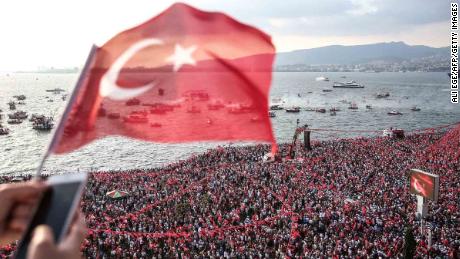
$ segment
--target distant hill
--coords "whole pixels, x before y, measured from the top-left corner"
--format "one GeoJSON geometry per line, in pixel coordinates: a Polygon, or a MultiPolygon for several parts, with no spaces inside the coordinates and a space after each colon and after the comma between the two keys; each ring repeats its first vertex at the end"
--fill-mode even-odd
{"type": "Polygon", "coordinates": [[[278,53],[275,66],[296,65],[326,65],[330,64],[339,65],[363,64],[387,62],[398,62],[406,60],[424,58],[438,56],[441,58],[449,59],[449,47],[436,48],[420,45],[416,45],[412,46],[408,45],[403,42],[391,42],[387,43],[381,43],[349,46],[335,45],[309,49],[297,50],[289,52],[278,53]]]}

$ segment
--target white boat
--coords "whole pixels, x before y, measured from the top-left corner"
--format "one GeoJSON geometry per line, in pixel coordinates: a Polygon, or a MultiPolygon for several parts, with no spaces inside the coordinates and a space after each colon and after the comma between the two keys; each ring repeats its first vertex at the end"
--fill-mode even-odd
{"type": "Polygon", "coordinates": [[[329,81],[329,78],[323,76],[319,76],[318,78],[317,76],[315,80],[318,81],[329,81]]]}
{"type": "Polygon", "coordinates": [[[401,112],[394,110],[391,111],[386,114],[391,115],[403,115],[401,112]]]}
{"type": "Polygon", "coordinates": [[[415,106],[414,105],[411,109],[411,111],[420,111],[421,109],[415,106]]]}
{"type": "Polygon", "coordinates": [[[334,82],[333,87],[336,88],[364,88],[364,85],[361,85],[359,84],[355,81],[350,81],[348,82],[334,82]]]}

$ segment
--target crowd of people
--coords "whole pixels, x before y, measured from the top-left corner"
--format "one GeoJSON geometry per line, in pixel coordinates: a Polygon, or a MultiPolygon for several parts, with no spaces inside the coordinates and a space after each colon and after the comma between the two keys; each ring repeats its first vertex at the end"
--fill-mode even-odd
{"type": "MultiPolygon", "coordinates": [[[[417,243],[416,257],[459,257],[460,241],[460,181],[458,177],[460,170],[460,127],[449,131],[427,132],[411,134],[402,139],[385,137],[345,139],[315,142],[310,150],[296,149],[296,158],[264,163],[261,158],[271,149],[265,145],[218,148],[162,168],[133,170],[118,172],[96,172],[91,174],[81,204],[89,231],[86,239],[82,245],[82,254],[88,258],[363,258],[395,258],[403,256],[406,230],[412,229],[417,243]],[[416,217],[416,197],[409,192],[408,173],[411,168],[417,168],[440,175],[440,196],[437,202],[429,202],[429,215],[424,221],[425,235],[420,232],[420,219],[416,217]],[[126,197],[114,199],[106,194],[113,190],[127,191],[126,197]]],[[[8,255],[15,247],[0,248],[0,254],[8,255]]],[[[279,152],[287,154],[289,144],[279,146],[279,152]]],[[[9,181],[4,176],[0,181],[9,181]]]]}

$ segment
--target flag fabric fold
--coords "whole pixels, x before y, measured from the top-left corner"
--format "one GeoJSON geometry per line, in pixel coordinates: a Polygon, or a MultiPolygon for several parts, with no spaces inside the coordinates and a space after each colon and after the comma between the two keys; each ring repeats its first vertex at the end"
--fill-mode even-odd
{"type": "Polygon", "coordinates": [[[275,143],[270,120],[268,116],[268,102],[275,49],[269,36],[255,28],[241,23],[222,13],[201,11],[185,4],[174,4],[159,15],[136,27],[119,33],[102,46],[97,48],[92,56],[87,69],[82,75],[68,113],[63,118],[63,129],[51,149],[52,153],[65,153],[75,150],[92,141],[106,136],[119,135],[149,141],[169,143],[200,141],[233,141],[237,140],[275,143]]]}

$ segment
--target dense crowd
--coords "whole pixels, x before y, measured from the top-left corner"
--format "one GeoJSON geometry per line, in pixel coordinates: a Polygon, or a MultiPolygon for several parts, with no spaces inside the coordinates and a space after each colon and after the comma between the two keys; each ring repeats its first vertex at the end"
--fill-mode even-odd
{"type": "MultiPolygon", "coordinates": [[[[83,256],[90,258],[323,258],[394,258],[403,256],[405,229],[412,228],[417,242],[416,257],[459,257],[460,241],[460,160],[460,127],[453,131],[412,134],[402,139],[386,137],[347,139],[315,142],[311,151],[297,148],[296,158],[278,162],[262,162],[262,156],[270,150],[266,145],[218,148],[163,168],[114,172],[99,172],[91,174],[81,205],[89,230],[87,238],[82,245],[83,256]],[[409,193],[408,174],[410,168],[419,168],[441,176],[440,198],[437,203],[429,202],[429,215],[425,221],[425,229],[431,233],[431,240],[420,232],[420,219],[415,216],[416,206],[415,196],[409,193]],[[111,190],[123,190],[129,193],[126,197],[114,199],[106,195],[111,190]]],[[[288,145],[280,145],[280,153],[287,153],[288,145]]]]}

